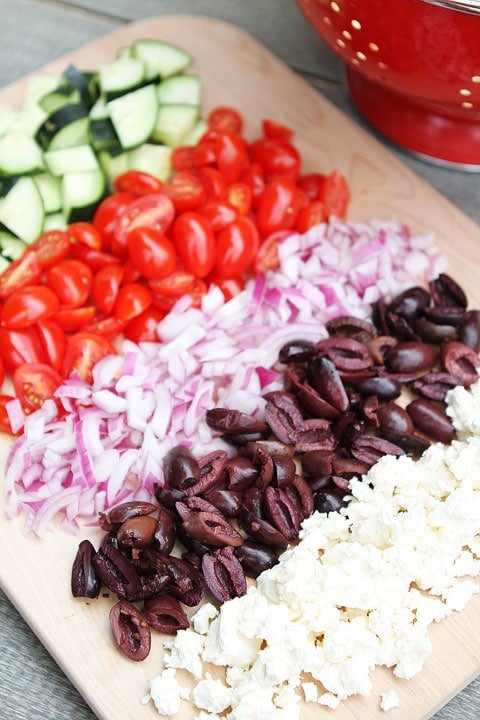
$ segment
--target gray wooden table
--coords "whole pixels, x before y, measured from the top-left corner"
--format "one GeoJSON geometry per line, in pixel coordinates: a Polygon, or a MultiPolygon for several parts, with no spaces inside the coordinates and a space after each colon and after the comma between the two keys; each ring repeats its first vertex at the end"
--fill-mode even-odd
{"type": "MultiPolygon", "coordinates": [[[[47,62],[130,21],[157,15],[183,13],[212,16],[232,22],[249,32],[301,75],[357,122],[364,124],[349,101],[342,83],[342,69],[337,59],[310,29],[293,0],[133,0],[75,0],[71,2],[56,0],[0,0],[0,26],[3,32],[0,47],[0,86],[5,85],[42,66],[47,62]]],[[[0,720],[95,720],[95,716],[0,589],[0,720]]],[[[390,147],[400,158],[476,221],[480,224],[480,175],[430,165],[390,147]]],[[[435,714],[435,720],[477,720],[480,716],[480,677],[435,714]]]]}

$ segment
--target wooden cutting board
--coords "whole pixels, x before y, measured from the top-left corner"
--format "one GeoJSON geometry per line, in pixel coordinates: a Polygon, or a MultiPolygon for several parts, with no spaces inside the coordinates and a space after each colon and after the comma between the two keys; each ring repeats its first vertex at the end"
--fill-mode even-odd
{"type": "MultiPolygon", "coordinates": [[[[304,170],[343,170],[351,185],[353,197],[350,219],[397,218],[409,225],[413,233],[433,232],[440,247],[450,259],[449,272],[464,286],[473,307],[480,307],[478,272],[480,265],[480,229],[456,208],[412,172],[246,33],[217,20],[185,16],[169,16],[132,23],[43,68],[40,72],[61,72],[70,61],[86,71],[113,59],[118,48],[142,37],[159,37],[176,43],[193,53],[195,64],[191,69],[201,74],[204,86],[204,111],[218,104],[232,104],[245,114],[247,135],[252,138],[259,132],[261,119],[269,116],[294,128],[296,144],[304,157],[304,170]]],[[[152,720],[159,717],[151,704],[142,707],[139,700],[147,693],[149,679],[160,672],[163,652],[160,639],[154,640],[151,655],[142,665],[125,660],[111,644],[108,627],[109,598],[86,602],[71,598],[69,586],[70,567],[80,539],[55,526],[43,540],[23,533],[23,519],[8,521],[4,515],[5,496],[0,491],[0,580],[2,587],[101,720],[152,720]]],[[[304,706],[303,720],[330,717],[340,720],[373,720],[385,717],[379,706],[379,693],[394,687],[401,699],[400,707],[389,712],[388,720],[423,720],[430,717],[480,672],[480,640],[478,628],[480,598],[478,594],[465,610],[430,628],[434,649],[421,674],[409,682],[395,679],[389,671],[379,668],[374,674],[375,689],[370,698],[352,698],[334,712],[314,705],[304,706]]],[[[19,109],[26,78],[0,91],[0,102],[19,109]]],[[[196,713],[185,702],[177,719],[186,720],[196,713]]],[[[0,439],[0,467],[4,466],[8,444],[4,438],[0,439]]],[[[98,532],[90,530],[81,535],[98,542],[98,532]]]]}

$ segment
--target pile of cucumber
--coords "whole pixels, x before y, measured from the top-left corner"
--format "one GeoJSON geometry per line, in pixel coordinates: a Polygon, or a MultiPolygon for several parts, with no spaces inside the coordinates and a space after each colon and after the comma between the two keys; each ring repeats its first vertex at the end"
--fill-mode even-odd
{"type": "Polygon", "coordinates": [[[168,179],[171,171],[170,155],[174,147],[196,143],[207,127],[200,114],[201,84],[199,76],[185,71],[192,62],[191,54],[178,47],[159,39],[140,39],[119,50],[115,61],[100,66],[96,72],[84,72],[70,65],[60,77],[40,75],[31,79],[24,94],[22,108],[18,113],[0,107],[0,269],[23,253],[26,245],[47,229],[62,228],[72,222],[91,219],[96,206],[110,189],[116,175],[131,169],[147,171],[163,180],[168,179]]]}

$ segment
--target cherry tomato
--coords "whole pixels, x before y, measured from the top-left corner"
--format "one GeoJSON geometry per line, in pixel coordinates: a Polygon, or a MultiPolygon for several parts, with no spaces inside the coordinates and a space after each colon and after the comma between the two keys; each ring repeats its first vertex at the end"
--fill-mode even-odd
{"type": "Polygon", "coordinates": [[[123,278],[121,284],[124,285],[135,282],[141,278],[141,274],[137,267],[133,263],[131,259],[128,256],[123,262],[123,278]]]}
{"type": "Polygon", "coordinates": [[[295,225],[298,213],[301,208],[300,191],[294,183],[285,177],[276,177],[268,182],[259,204],[257,214],[257,224],[259,232],[262,237],[266,237],[276,231],[292,229],[295,225]]]}
{"type": "Polygon", "coordinates": [[[278,250],[278,246],[281,241],[286,235],[285,231],[280,231],[272,234],[262,242],[257,252],[253,261],[253,269],[256,274],[264,273],[278,268],[280,263],[278,250]]]}
{"type": "Polygon", "coordinates": [[[250,164],[242,175],[240,179],[250,187],[252,200],[251,201],[253,210],[257,208],[261,197],[265,189],[266,184],[264,171],[262,167],[259,163],[250,163],[250,164]]]}
{"type": "Polygon", "coordinates": [[[148,288],[138,283],[130,283],[120,288],[113,308],[113,315],[124,322],[128,322],[135,317],[140,314],[149,307],[152,301],[152,294],[148,288]]]}
{"type": "Polygon", "coordinates": [[[324,203],[318,200],[312,202],[306,207],[301,209],[298,215],[296,223],[296,229],[301,233],[306,232],[309,228],[319,224],[325,221],[326,217],[324,203]]]}
{"type": "Polygon", "coordinates": [[[341,218],[345,216],[350,199],[350,191],[346,180],[342,173],[338,171],[334,171],[326,177],[319,198],[324,204],[326,217],[335,216],[341,218]]]}
{"type": "Polygon", "coordinates": [[[79,378],[88,382],[92,382],[92,370],[95,364],[108,355],[116,354],[115,348],[108,340],[100,335],[84,332],[74,333],[68,340],[62,370],[62,377],[67,378],[75,373],[79,378]]]}
{"type": "Polygon", "coordinates": [[[195,166],[195,146],[181,146],[173,149],[170,160],[173,168],[178,171],[183,170],[192,170],[195,166]]]}
{"type": "Polygon", "coordinates": [[[99,230],[90,223],[86,222],[77,222],[69,225],[67,230],[72,243],[80,243],[94,250],[101,250],[103,245],[101,236],[99,230]]]}
{"type": "Polygon", "coordinates": [[[287,126],[277,122],[269,118],[265,118],[262,122],[263,133],[267,137],[274,138],[278,138],[286,141],[290,141],[293,136],[293,130],[287,126]]]}
{"type": "Polygon", "coordinates": [[[135,227],[148,226],[163,234],[170,228],[175,216],[175,207],[172,201],[165,192],[158,192],[137,197],[120,212],[115,224],[111,244],[112,251],[120,257],[127,257],[127,236],[135,227]]]}
{"type": "Polygon", "coordinates": [[[221,172],[215,167],[206,166],[198,168],[197,173],[201,180],[206,192],[207,198],[214,199],[221,199],[225,198],[227,190],[227,184],[221,172]]]}
{"type": "Polygon", "coordinates": [[[205,188],[201,180],[197,174],[189,170],[183,170],[178,172],[165,184],[164,188],[165,192],[172,201],[177,213],[193,210],[198,206],[205,196],[205,188]]]}
{"type": "Polygon", "coordinates": [[[40,320],[44,320],[50,317],[55,313],[59,306],[59,301],[57,296],[50,288],[40,285],[30,285],[16,291],[8,297],[2,310],[1,317],[1,322],[2,326],[13,329],[23,328],[27,327],[40,320]]]}
{"type": "Polygon", "coordinates": [[[93,320],[80,327],[80,331],[99,335],[108,339],[108,340],[112,340],[122,333],[125,326],[125,322],[116,317],[100,317],[93,320]]]}
{"type": "Polygon", "coordinates": [[[198,168],[214,165],[217,161],[216,142],[216,136],[205,135],[195,148],[194,159],[195,167],[198,168]]]}
{"type": "Polygon", "coordinates": [[[111,195],[104,199],[99,205],[94,214],[92,222],[95,228],[99,231],[103,241],[103,249],[108,249],[110,246],[114,230],[116,228],[119,217],[124,211],[127,206],[136,199],[135,194],[128,192],[123,192],[111,195]]]}
{"type": "Polygon", "coordinates": [[[45,400],[53,397],[55,391],[63,381],[61,375],[48,365],[40,363],[27,363],[19,366],[15,371],[13,375],[13,384],[16,396],[19,400],[24,410],[27,414],[36,410],[43,404],[45,400]]]}
{"type": "Polygon", "coordinates": [[[177,255],[173,243],[164,235],[149,227],[137,227],[127,234],[127,247],[129,256],[133,263],[143,276],[148,279],[158,279],[166,277],[172,273],[177,268],[177,255]]]}
{"type": "Polygon", "coordinates": [[[151,306],[142,313],[131,320],[124,329],[124,336],[128,339],[135,343],[146,342],[158,342],[157,325],[165,316],[165,312],[155,307],[151,306]]]}
{"type": "Polygon", "coordinates": [[[95,275],[92,284],[92,297],[97,308],[107,315],[111,313],[123,278],[124,272],[123,267],[117,264],[103,266],[95,275]]]}
{"type": "Polygon", "coordinates": [[[212,270],[215,263],[216,249],[215,237],[210,224],[207,219],[198,213],[192,212],[185,212],[178,217],[173,226],[173,241],[178,254],[181,259],[186,270],[199,278],[207,276],[212,270]]]}
{"type": "Polygon", "coordinates": [[[57,296],[62,306],[66,306],[73,308],[82,306],[86,301],[90,294],[92,285],[93,275],[92,271],[88,265],[76,259],[67,259],[48,269],[46,275],[46,281],[49,287],[57,296]]]}
{"type": "Polygon", "coordinates": [[[67,232],[60,230],[50,230],[43,233],[28,247],[35,252],[41,268],[45,269],[50,267],[67,257],[70,250],[70,240],[67,232]]]}
{"type": "Polygon", "coordinates": [[[163,183],[161,180],[149,173],[137,170],[129,170],[116,177],[114,181],[114,187],[119,192],[129,192],[135,195],[139,196],[151,193],[156,193],[161,191],[163,187],[163,183]]]}
{"type": "Polygon", "coordinates": [[[28,249],[19,259],[12,262],[0,275],[0,298],[6,298],[16,290],[31,284],[37,284],[41,276],[41,266],[36,252],[28,249]]]}
{"type": "Polygon", "coordinates": [[[5,370],[3,362],[0,357],[0,387],[3,383],[5,378],[5,370]]]}
{"type": "Polygon", "coordinates": [[[152,280],[149,282],[149,286],[153,293],[165,296],[175,300],[188,292],[193,286],[195,282],[195,276],[191,273],[181,270],[177,270],[165,278],[152,280]]]}
{"type": "Polygon", "coordinates": [[[207,117],[207,124],[210,130],[227,131],[234,132],[240,134],[243,128],[243,119],[240,113],[234,108],[227,106],[218,106],[209,113],[207,117]]]}
{"type": "MultiPolygon", "coordinates": [[[[199,307],[203,296],[207,291],[207,284],[203,279],[195,278],[193,283],[186,292],[182,293],[182,295],[187,296],[187,295],[191,298],[193,307],[199,307]]],[[[154,293],[152,305],[156,308],[164,312],[169,312],[178,300],[178,297],[171,296],[165,294],[165,295],[154,293]]]]}
{"type": "Polygon", "coordinates": [[[239,181],[235,182],[228,186],[226,199],[237,211],[241,215],[247,215],[250,211],[252,203],[252,190],[249,184],[239,181]]]}
{"type": "Polygon", "coordinates": [[[262,166],[267,177],[267,179],[278,176],[284,177],[294,182],[299,178],[301,161],[299,153],[292,144],[280,138],[270,137],[264,137],[253,142],[250,147],[250,154],[252,162],[257,162],[262,166]]]}
{"type": "Polygon", "coordinates": [[[234,206],[225,200],[211,199],[200,206],[198,210],[210,223],[213,231],[216,232],[224,227],[234,220],[236,219],[238,213],[234,206]]]}
{"type": "Polygon", "coordinates": [[[248,164],[248,158],[246,148],[246,144],[243,138],[234,132],[224,131],[218,133],[216,140],[216,145],[217,167],[226,180],[227,184],[236,182],[241,176],[248,164]]]}
{"type": "Polygon", "coordinates": [[[216,275],[221,278],[231,278],[241,274],[247,270],[258,248],[259,242],[258,232],[254,223],[248,218],[240,216],[217,234],[217,256],[214,268],[216,275]]]}
{"type": "Polygon", "coordinates": [[[91,322],[96,315],[98,309],[93,305],[79,307],[61,308],[55,313],[52,319],[66,332],[75,332],[87,323],[91,322]]]}
{"type": "Polygon", "coordinates": [[[90,248],[85,245],[79,243],[77,244],[72,244],[70,253],[73,259],[79,260],[90,267],[93,272],[95,272],[106,265],[114,264],[115,263],[120,264],[120,258],[106,251],[98,251],[90,248]]]}
{"type": "Polygon", "coordinates": [[[11,434],[13,434],[8,414],[6,407],[9,402],[15,399],[14,397],[6,394],[0,394],[0,432],[11,434]]]}
{"type": "Polygon", "coordinates": [[[13,373],[16,368],[24,363],[48,363],[48,357],[39,335],[34,326],[28,328],[13,330],[0,327],[0,356],[7,372],[13,373]]]}
{"type": "Polygon", "coordinates": [[[318,200],[326,179],[324,174],[313,172],[301,176],[297,182],[297,186],[307,193],[308,197],[313,201],[318,200]]]}
{"type": "Polygon", "coordinates": [[[228,278],[221,278],[212,274],[209,278],[209,284],[213,284],[219,287],[223,293],[226,302],[231,299],[244,289],[245,282],[239,276],[228,278]]]}
{"type": "Polygon", "coordinates": [[[35,326],[48,359],[48,363],[55,371],[60,372],[62,365],[67,339],[65,332],[58,323],[50,319],[38,321],[35,326]]]}

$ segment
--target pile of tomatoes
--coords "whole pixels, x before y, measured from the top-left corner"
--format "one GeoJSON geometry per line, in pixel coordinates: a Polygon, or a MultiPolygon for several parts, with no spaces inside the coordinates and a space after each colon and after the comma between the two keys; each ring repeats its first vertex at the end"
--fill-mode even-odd
{"type": "MultiPolygon", "coordinates": [[[[133,170],[117,177],[114,192],[100,203],[91,222],[74,222],[64,230],[45,231],[0,277],[0,382],[8,372],[12,378],[14,391],[26,414],[38,408],[72,372],[89,382],[93,365],[101,358],[116,351],[112,342],[120,334],[135,342],[157,340],[156,326],[181,295],[190,294],[196,304],[212,282],[219,285],[228,299],[241,290],[247,277],[278,266],[278,240],[291,230],[303,232],[333,215],[344,217],[349,199],[348,186],[341,172],[301,174],[301,157],[292,142],[292,130],[272,120],[263,120],[263,135],[249,144],[243,135],[243,118],[234,108],[218,107],[208,115],[208,129],[196,146],[176,148],[172,155],[173,176],[165,183],[146,173],[133,170]]],[[[11,431],[5,407],[12,395],[0,395],[0,430],[11,431]]]]}

